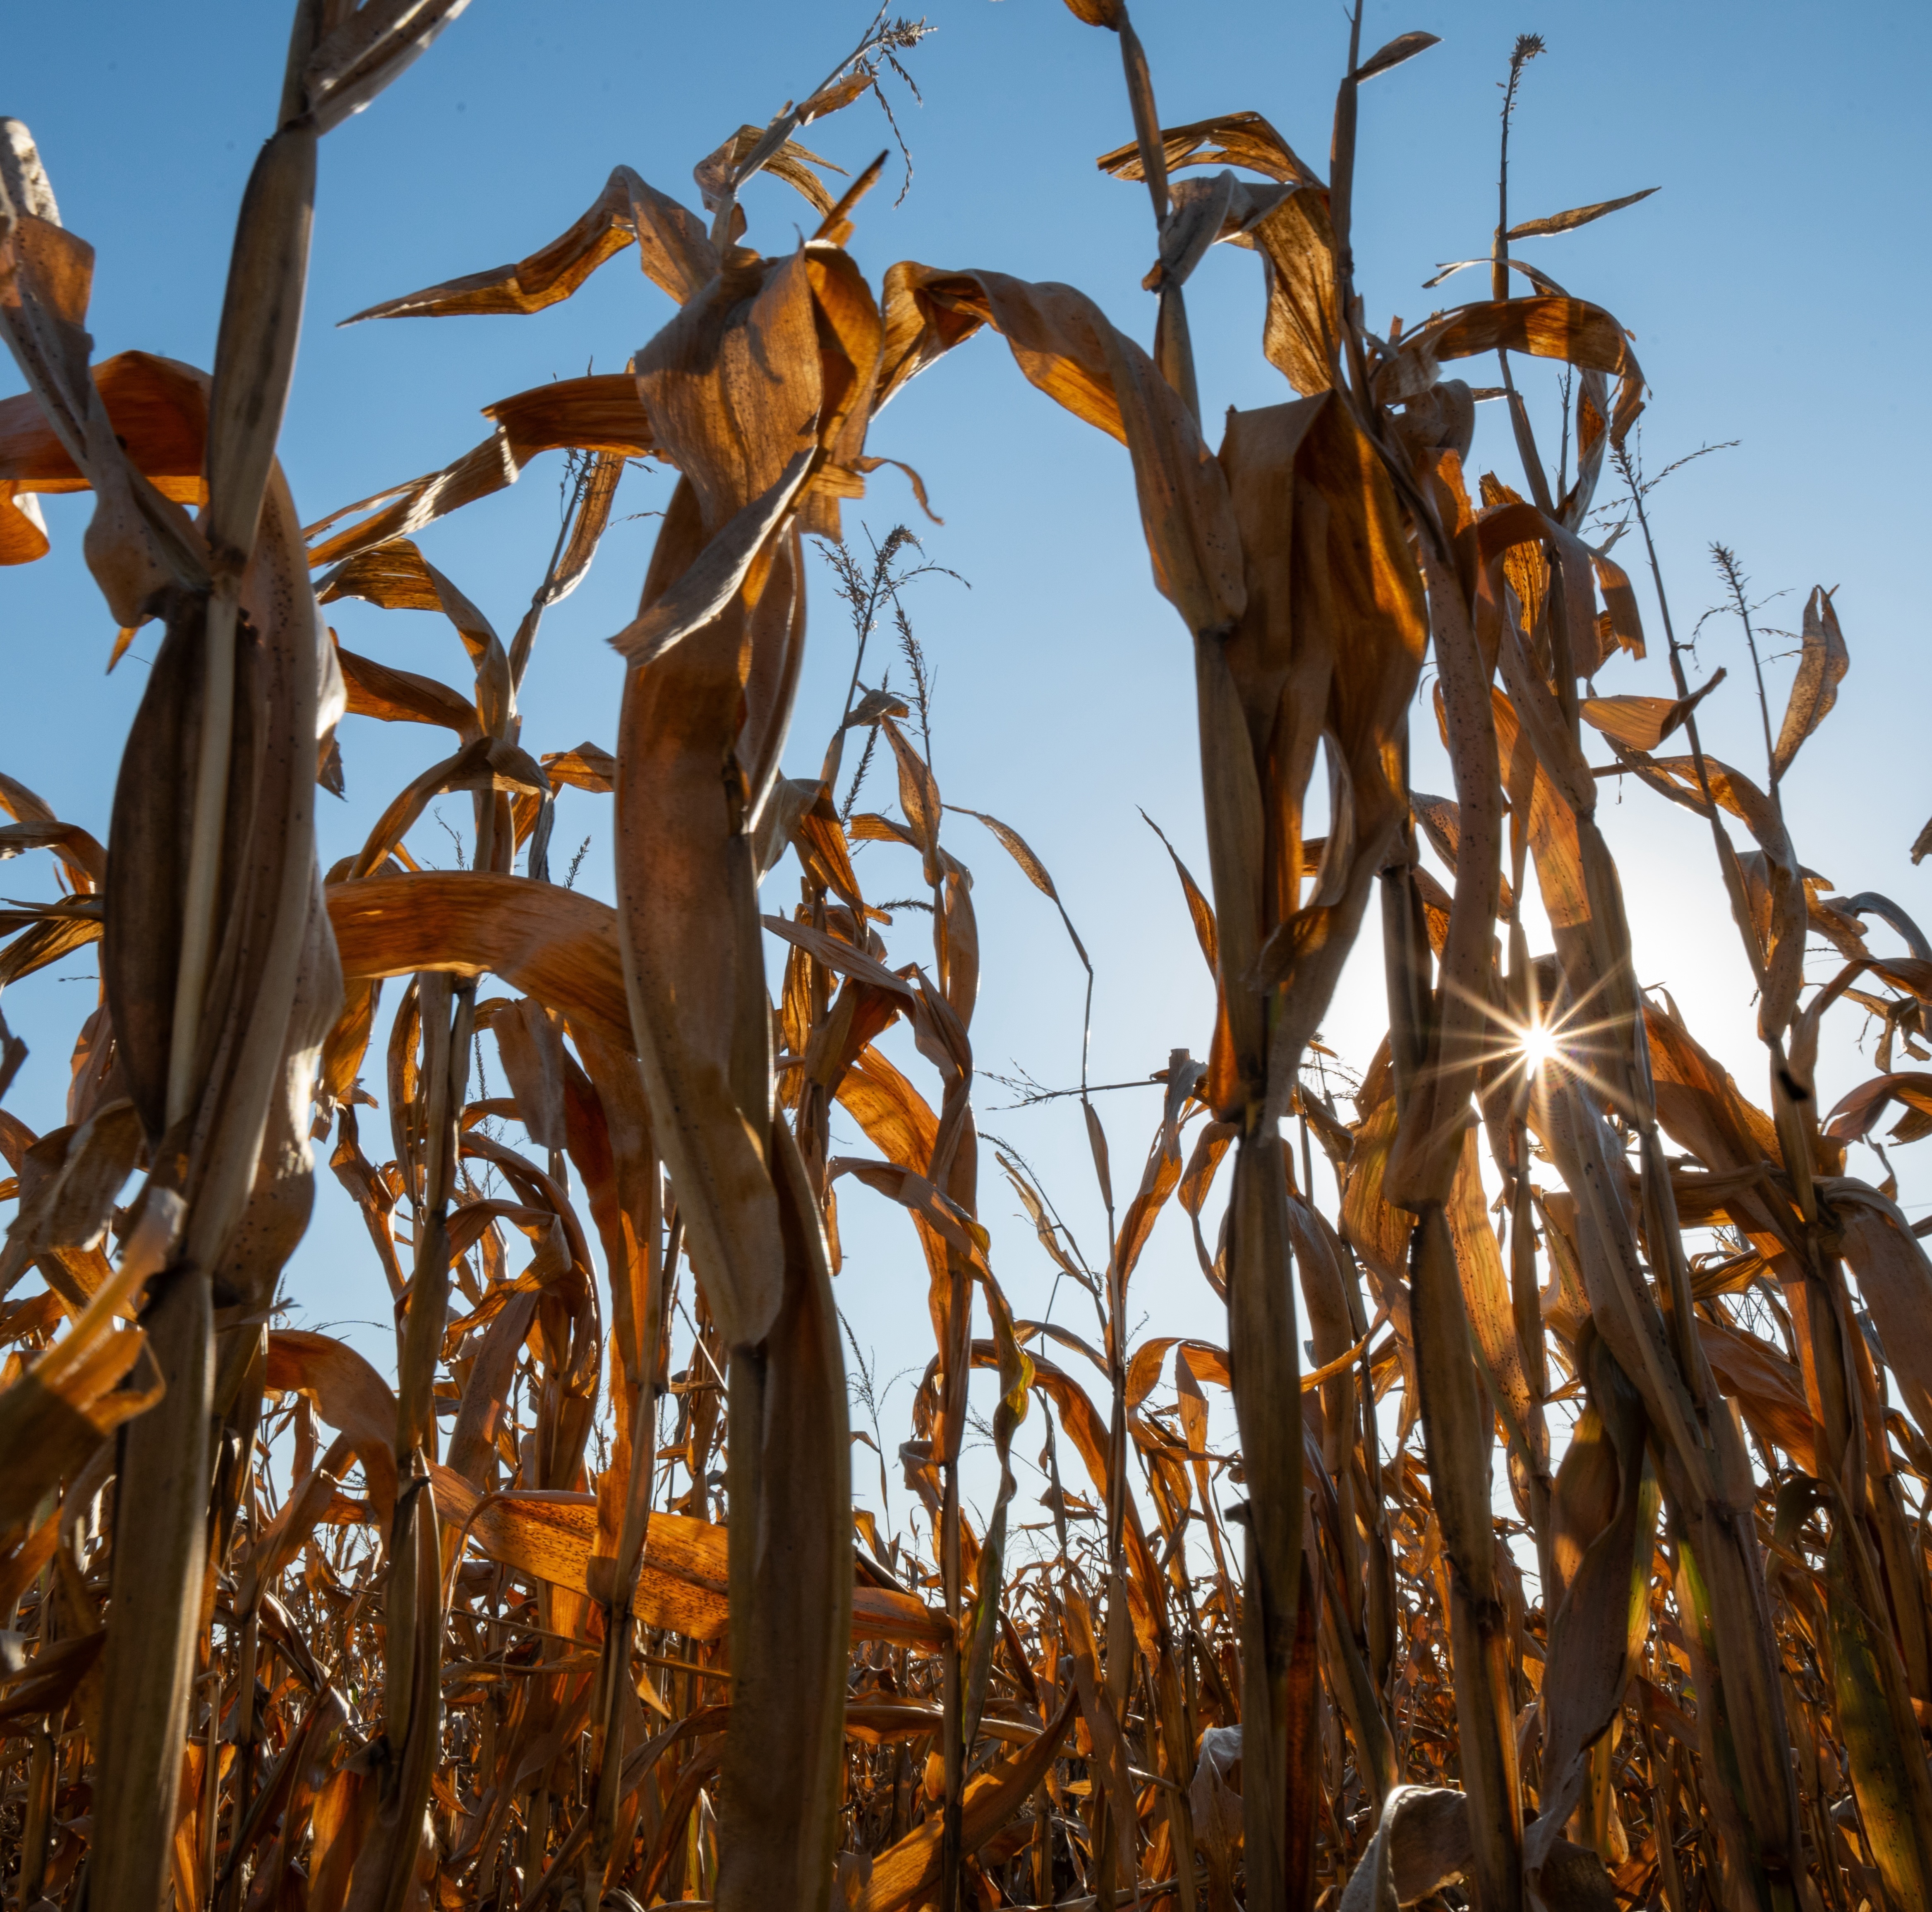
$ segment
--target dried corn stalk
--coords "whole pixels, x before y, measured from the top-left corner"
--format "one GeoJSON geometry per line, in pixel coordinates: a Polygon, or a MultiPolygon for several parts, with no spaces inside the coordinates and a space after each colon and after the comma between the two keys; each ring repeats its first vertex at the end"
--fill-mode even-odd
{"type": "Polygon", "coordinates": [[[1457,1880],[1483,1908],[1918,1905],[1932,1896],[1931,1265],[1892,1196],[1846,1172],[1895,1103],[1892,1141],[1932,1133],[1932,947],[1897,904],[1871,890],[1832,899],[1801,862],[1781,787],[1837,697],[1850,655],[1831,596],[1815,592],[1761,781],[1703,750],[1700,712],[1663,602],[1673,696],[1594,694],[1644,638],[1628,576],[1592,544],[1591,509],[1607,467],[1652,535],[1630,433],[1642,377],[1622,329],[1510,251],[1636,203],[1512,221],[1505,143],[1491,296],[1384,341],[1364,329],[1352,262],[1356,90],[1426,49],[1419,33],[1364,55],[1354,20],[1324,182],[1258,113],[1160,126],[1144,50],[1119,0],[1073,0],[1122,52],[1134,136],[1108,173],[1145,184],[1156,220],[1152,350],[1066,287],[901,263],[874,293],[844,248],[877,167],[836,200],[796,134],[877,88],[920,31],[884,18],[803,101],[698,163],[704,215],[620,168],[562,237],[514,266],[452,280],[360,317],[539,312],[632,245],[678,310],[624,374],[560,382],[487,408],[490,434],[428,475],[299,528],[273,458],[292,367],[319,137],[398,71],[458,5],[304,5],[278,124],[250,180],[211,377],[136,352],[88,367],[90,254],[16,122],[0,122],[0,321],[28,389],[0,404],[0,561],[47,550],[38,492],[92,489],[86,553],[123,627],[165,626],[104,845],[0,774],[0,853],[54,858],[61,894],[0,911],[0,988],[99,942],[103,997],[80,1035],[64,1121],[40,1133],[0,1111],[16,1204],[0,1262],[0,1754],[9,1889],[26,1905],[1076,1904],[1351,1908],[1425,1901],[1457,1880]],[[1203,1061],[1170,1053],[1138,1183],[1120,1210],[1093,1086],[1076,1092],[1108,1217],[1095,1266],[1030,1169],[997,1156],[1092,1337],[1016,1314],[982,1220],[974,1042],[982,958],[961,824],[976,820],[1055,908],[1090,981],[1095,965],[1026,836],[942,798],[896,532],[867,565],[832,545],[857,655],[818,774],[782,773],[802,664],[807,537],[836,542],[880,407],[983,326],[1028,380],[1127,447],[1156,584],[1194,650],[1211,899],[1174,860],[1217,989],[1203,1061]],[[1767,1108],[1634,981],[1618,877],[1593,817],[1613,767],[1702,815],[1758,990],[1767,1108]],[[629,458],[679,473],[635,617],[610,744],[526,745],[519,703],[544,619],[584,578],[629,458]],[[907,1211],[926,1267],[931,1362],[876,1508],[857,1505],[837,1310],[840,1198],[907,1211]],[[331,1335],[266,1325],[332,1125],[332,1166],[398,1303],[394,1385],[331,1335]],[[509,642],[416,541],[551,451],[569,455],[568,514],[509,642]],[[1230,417],[1217,452],[1199,424],[1184,287],[1226,240],[1260,255],[1268,289],[1263,349],[1299,395],[1230,417]],[[359,852],[316,869],[309,779],[339,788],[363,716],[449,734],[381,810],[359,852]],[[1390,985],[1388,1037],[1343,1116],[1316,1030],[1376,890],[1390,985]],[[1162,1215],[1182,1208],[1228,1327],[1134,1343],[1128,1298],[1162,1215]],[[453,628],[455,682],[344,650],[318,607],[425,611],[453,628]],[[550,880],[556,793],[610,796],[615,909],[550,880]],[[1881,1019],[1877,1073],[1822,1116],[1813,1091],[1827,1010],[1853,1003],[1881,1019]],[[1477,397],[1453,362],[1496,353],[1522,491],[1466,470],[1477,397]],[[1510,361],[1570,368],[1575,472],[1542,464],[1510,361]],[[748,179],[769,170],[821,221],[772,257],[742,244],[748,179]],[[1409,712],[1432,647],[1453,799],[1411,788],[1409,712]],[[463,869],[423,866],[408,846],[440,796],[471,798],[463,869]],[[962,1483],[983,1370],[994,1470],[982,1532],[962,1483]],[[862,682],[873,628],[902,623],[910,687],[862,682]],[[1050,1546],[1028,1540],[1018,1471],[1038,1433],[1050,1546]],[[868,769],[890,764],[897,814],[857,809],[868,769]],[[872,1153],[830,1153],[836,1103],[872,1153]],[[1812,930],[1844,959],[1808,988],[1812,930]],[[796,905],[760,899],[788,851],[796,905]],[[1870,950],[1864,924],[1893,926],[1911,954],[1870,950]],[[1310,791],[1325,769],[1329,821],[1311,834],[1310,791]]]}

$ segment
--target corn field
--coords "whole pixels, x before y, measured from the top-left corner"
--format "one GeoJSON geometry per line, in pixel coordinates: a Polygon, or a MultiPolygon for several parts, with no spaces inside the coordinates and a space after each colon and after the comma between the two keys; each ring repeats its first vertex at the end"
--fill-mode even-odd
{"type": "MultiPolygon", "coordinates": [[[[1521,220],[1508,141],[1534,35],[1498,62],[1504,81],[1486,293],[1388,336],[1370,330],[1356,288],[1352,215],[1359,88],[1426,85],[1423,32],[1376,49],[1354,14],[1324,174],[1255,110],[1168,126],[1124,0],[1068,0],[1095,58],[1119,56],[1130,139],[1098,158],[1146,191],[1150,344],[1083,294],[992,271],[894,264],[876,286],[847,251],[889,155],[839,182],[800,136],[871,97],[884,101],[927,29],[882,13],[821,82],[698,161],[694,204],[624,165],[560,236],[516,262],[389,299],[359,320],[536,314],[629,258],[678,310],[621,371],[559,380],[484,405],[487,435],[428,475],[332,510],[298,509],[277,444],[296,371],[326,136],[420,55],[465,0],[297,0],[279,101],[235,103],[237,129],[271,124],[238,214],[212,369],[92,344],[93,248],[62,221],[28,125],[0,119],[0,324],[20,383],[0,402],[0,563],[45,555],[41,494],[93,494],[85,560],[120,636],[152,652],[102,842],[0,769],[0,990],[95,945],[64,1109],[0,1108],[0,1881],[10,1907],[106,1912],[994,1908],[1916,1912],[1932,1904],[1932,1269],[1888,1170],[1882,1187],[1848,1168],[1932,1132],[1932,948],[1876,892],[1828,894],[1780,786],[1850,661],[1831,591],[1811,592],[1782,713],[1672,623],[1634,431],[1648,395],[1631,335],[1514,249],[1612,215],[1645,194],[1521,220]],[[1144,1165],[1117,1209],[1106,1131],[1084,1069],[1076,1091],[1108,1238],[1086,1253],[1061,1219],[1066,1192],[983,1131],[973,1029],[982,945],[966,857],[1011,858],[1093,977],[1026,819],[946,800],[934,770],[929,683],[902,593],[944,545],[901,529],[868,549],[844,520],[886,461],[868,437],[880,410],[984,330],[1025,383],[1124,448],[1154,581],[1192,656],[1205,869],[1137,906],[1186,914],[1214,982],[1214,1023],[1156,1076],[1144,1165]],[[1712,896],[1722,894],[1754,986],[1759,1073],[1740,1082],[1641,986],[1598,807],[1611,788],[1708,825],[1712,896]],[[524,737],[545,616],[584,579],[642,461],[676,474],[616,658],[609,745],[524,737]],[[837,1298],[840,1214],[895,1205],[922,1262],[931,1339],[908,1406],[883,1421],[837,1298]],[[509,640],[431,557],[434,526],[560,453],[567,510],[509,640]],[[1257,255],[1267,359],[1286,382],[1209,446],[1186,287],[1222,242],[1257,255]],[[394,1306],[386,1372],[278,1301],[316,1200],[344,1193],[394,1306]],[[429,727],[358,854],[323,867],[317,787],[340,791],[369,732],[351,719],[429,727]],[[344,647],[329,608],[344,602],[446,620],[469,669],[446,682],[344,647]],[[988,1205],[1016,1200],[1090,1324],[1020,1318],[994,1265],[988,1205]],[[814,775],[781,768],[807,641],[854,650],[842,718],[814,775]],[[1133,1282],[1156,1223],[1196,1253],[1199,1337],[1138,1334],[1133,1282]],[[1378,937],[1388,1034],[1350,1072],[1318,1037],[1346,962],[1378,937]],[[551,843],[558,792],[607,797],[614,907],[551,843]],[[1700,743],[1703,699],[1756,698],[1763,761],[1734,767],[1700,743]],[[796,189],[816,223],[752,250],[740,194],[767,174],[796,189]],[[1834,1108],[1815,1092],[1820,1049],[1876,1030],[1875,1074],[1834,1108]],[[407,841],[439,799],[467,795],[458,868],[434,868],[407,841]],[[1518,464],[1468,470],[1478,406],[1508,421],[1518,464]],[[1451,796],[1411,787],[1411,726],[1434,727],[1451,796]],[[1022,1521],[1016,1465],[1039,1453],[1047,1518],[1022,1521]],[[1528,361],[1562,368],[1560,414],[1519,389],[1528,361]],[[1634,660],[1661,658],[1670,697],[1628,694],[1634,660]]],[[[1755,665],[1768,635],[1728,551],[1716,554],[1755,665]]],[[[0,1094],[25,1053],[0,1021],[0,1094]]]]}

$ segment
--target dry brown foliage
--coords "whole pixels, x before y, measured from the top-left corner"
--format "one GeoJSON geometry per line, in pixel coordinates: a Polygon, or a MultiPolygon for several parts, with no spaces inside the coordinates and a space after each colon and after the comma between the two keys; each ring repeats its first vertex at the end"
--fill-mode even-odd
{"type": "MultiPolygon", "coordinates": [[[[1648,544],[1643,489],[1625,452],[1643,376],[1610,314],[1522,266],[1508,247],[1598,218],[1630,197],[1512,226],[1504,177],[1488,299],[1370,334],[1352,287],[1356,90],[1421,50],[1413,34],[1372,54],[1358,11],[1324,183],[1258,113],[1162,130],[1147,62],[1119,0],[1069,0],[1122,58],[1136,138],[1100,163],[1153,203],[1158,316],[1150,353],[1070,288],[896,265],[874,288],[844,250],[876,166],[836,201],[795,134],[868,90],[919,35],[876,22],[824,83],[764,127],[736,132],[696,167],[703,215],[620,167],[594,206],[542,250],[361,317],[536,312],[630,247],[680,311],[621,374],[553,384],[486,407],[490,435],[446,467],[302,528],[276,458],[322,139],[460,11],[461,0],[302,0],[278,129],[241,211],[212,375],[136,352],[95,366],[84,329],[92,254],[61,222],[30,140],[0,122],[0,324],[28,390],[0,405],[0,562],[42,554],[35,493],[91,489],[86,558],[118,622],[164,632],[119,771],[107,844],[2,776],[0,853],[53,859],[55,900],[8,906],[0,985],[95,940],[103,983],[76,1048],[66,1120],[40,1134],[0,1114],[17,1205],[0,1265],[0,1668],[6,1884],[21,1907],[398,1912],[398,1907],[1932,1905],[1932,1268],[1888,1193],[1848,1176],[1844,1153],[1894,1103],[1900,1141],[1932,1132],[1932,1075],[1891,1067],[1932,1001],[1932,949],[1894,905],[1819,894],[1778,794],[1793,755],[1826,716],[1848,665],[1831,596],[1807,607],[1798,681],[1762,780],[1709,758],[1668,626],[1674,700],[1594,695],[1594,680],[1645,641],[1628,578],[1588,530],[1607,466],[1648,544]],[[875,413],[904,384],[983,327],[1004,339],[1027,380],[1126,447],[1159,588],[1192,647],[1209,847],[1206,893],[1175,860],[1204,956],[1216,978],[1204,1061],[1176,1052],[1160,1123],[1118,1220],[1087,1091],[1112,1239],[1097,1268],[1059,1226],[1048,1193],[999,1154],[1054,1264],[1093,1297],[1096,1340],[1013,1318],[980,1220],[973,1037],[979,941],[964,815],[1058,906],[1053,878],[1008,824],[950,809],[915,707],[860,680],[820,775],[779,768],[806,638],[805,539],[836,540],[875,413]],[[1723,887],[1758,986],[1762,1106],[1702,1049],[1667,1001],[1636,987],[1618,875],[1594,818],[1608,752],[1660,797],[1708,818],[1723,887]],[[933,1354],[896,1458],[933,1538],[927,1551],[854,1508],[846,1374],[833,1299],[837,1184],[906,1210],[929,1274],[933,1354]],[[583,577],[627,458],[679,473],[634,619],[614,755],[591,744],[533,755],[518,703],[544,614],[583,577]],[[572,509],[551,562],[508,644],[412,541],[550,450],[572,456],[572,509]],[[307,1225],[314,1139],[365,1220],[398,1320],[394,1387],[328,1335],[272,1325],[278,1278],[307,1225]],[[1204,440],[1184,287],[1220,241],[1260,256],[1268,289],[1263,347],[1299,395],[1231,417],[1218,452],[1204,440]],[[312,797],[346,714],[453,734],[383,812],[359,854],[317,866],[312,797]],[[1346,1115],[1304,1065],[1342,963],[1375,898],[1388,962],[1390,1026],[1346,1115]],[[1160,1212],[1178,1196],[1226,1344],[1128,1338],[1135,1267],[1160,1212]],[[474,665],[452,686],[341,650],[320,608],[344,596],[447,617],[474,665]],[[550,881],[554,793],[566,782],[614,802],[614,909],[550,881]],[[1884,1019],[1882,1073],[1826,1118],[1811,1090],[1826,1010],[1841,998],[1884,1019]],[[1575,466],[1552,481],[1510,374],[1512,355],[1567,364],[1575,466]],[[962,1444],[975,1368],[994,1373],[998,1489],[983,1532],[962,1511],[962,1444]],[[745,181],[788,181],[821,222],[796,248],[766,258],[741,244],[745,181]],[[1056,1548],[1019,1565],[1008,1537],[1012,1441],[1038,1436],[1056,1548]],[[467,868],[420,867],[404,839],[434,798],[472,803],[467,868]],[[1479,398],[1510,409],[1528,491],[1463,468],[1479,398]],[[1426,656],[1454,799],[1414,793],[1407,731],[1426,656]],[[898,815],[842,809],[847,740],[896,778],[898,815]],[[924,914],[862,894],[856,841],[890,846],[924,914]],[[790,915],[760,914],[760,881],[788,850],[802,873],[790,915]],[[1815,930],[1844,953],[1829,985],[1808,990],[1801,966],[1815,930]],[[472,1099],[472,1054],[492,1037],[508,1094],[472,1099]],[[907,1024],[929,1078],[909,1080],[877,1046],[907,1024]],[[1232,1394],[1238,1448],[1210,1444],[1210,1390],[1232,1394]],[[876,1153],[828,1156],[835,1102],[876,1153]],[[381,1100],[362,1086],[390,984],[381,1100]],[[1916,953],[1868,951],[1863,920],[1891,922],[1916,953]],[[1326,764],[1325,835],[1304,829],[1311,779],[1326,764]],[[1534,895],[1553,933],[1533,956],[1522,904],[1534,895]],[[1559,1464],[1550,1410],[1580,1403],[1559,1464]],[[1211,1247],[1201,1219],[1218,1176],[1226,1198],[1211,1247]],[[1496,355],[1493,392],[1452,375],[1496,355]],[[782,986],[767,991],[768,937],[783,946],[782,986]]],[[[860,641],[894,602],[904,542],[840,557],[860,641]]]]}

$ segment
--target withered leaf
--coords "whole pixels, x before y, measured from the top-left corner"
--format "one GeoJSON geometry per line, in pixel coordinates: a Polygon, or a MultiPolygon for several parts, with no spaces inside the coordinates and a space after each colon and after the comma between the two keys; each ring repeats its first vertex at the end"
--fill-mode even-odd
{"type": "Polygon", "coordinates": [[[1417,30],[1401,35],[1376,51],[1356,69],[1354,77],[1358,83],[1366,81],[1389,71],[1440,42],[1440,36],[1417,30]]]}
{"type": "Polygon", "coordinates": [[[1838,688],[1849,669],[1849,657],[1831,594],[1815,587],[1804,608],[1798,668],[1772,756],[1773,784],[1785,776],[1803,742],[1816,731],[1836,702],[1838,688]]]}
{"type": "Polygon", "coordinates": [[[1508,241],[1556,235],[1576,229],[1649,197],[1660,188],[1651,188],[1610,201],[1590,204],[1542,218],[1527,221],[1511,227],[1504,236],[1508,241]]]}

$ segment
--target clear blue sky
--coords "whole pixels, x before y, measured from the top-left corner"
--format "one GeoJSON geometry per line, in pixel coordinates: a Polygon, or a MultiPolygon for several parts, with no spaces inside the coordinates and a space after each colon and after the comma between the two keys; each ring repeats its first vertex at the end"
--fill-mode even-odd
{"type": "MultiPolygon", "coordinates": [[[[1525,252],[1629,326],[1653,392],[1643,447],[1653,469],[1708,440],[1742,441],[1673,478],[1655,504],[1680,628],[1715,601],[1708,542],[1734,545],[1776,624],[1793,625],[1810,585],[1834,585],[1852,663],[1837,708],[1785,785],[1803,859],[1844,890],[1881,889],[1932,923],[1932,880],[1906,854],[1932,802],[1924,758],[1920,452],[1932,421],[1913,337],[1924,302],[1932,12],[1917,8],[1371,0],[1364,44],[1425,28],[1444,43],[1364,93],[1357,223],[1360,276],[1373,326],[1482,292],[1479,274],[1424,292],[1436,263],[1482,251],[1492,220],[1498,77],[1519,32],[1542,32],[1550,50],[1528,70],[1513,151],[1513,211],[1522,218],[1659,185],[1644,205],[1525,252]]],[[[726,136],[812,86],[866,24],[864,5],[477,0],[412,71],[325,144],[308,319],[282,457],[305,518],[439,464],[481,437],[477,407],[553,377],[619,368],[671,310],[624,254],[572,302],[536,317],[333,326],[375,300],[525,254],[565,228],[620,161],[694,204],[690,167],[726,136]]],[[[936,769],[947,800],[999,813],[1051,866],[1098,965],[1095,1079],[1144,1075],[1180,1043],[1205,1051],[1210,992],[1145,806],[1204,878],[1186,635],[1150,583],[1124,453],[1028,389],[989,336],[921,379],[880,419],[870,448],[916,464],[946,525],[928,528],[890,472],[847,519],[852,535],[911,519],[933,558],[971,581],[922,584],[914,609],[938,674],[936,769]]],[[[238,198],[275,101],[287,8],[208,0],[189,10],[75,0],[12,21],[0,104],[35,132],[69,225],[99,249],[93,323],[100,356],[132,346],[207,364],[238,198]]],[[[894,94],[917,173],[898,209],[898,163],[862,210],[854,250],[874,280],[898,257],[1073,282],[1144,341],[1154,314],[1138,283],[1154,251],[1144,193],[1102,179],[1093,157],[1130,137],[1114,44],[1051,0],[932,0],[934,35],[911,59],[925,104],[894,94]]],[[[53,557],[0,576],[0,766],[104,836],[113,763],[142,685],[136,657],[103,677],[112,624],[78,561],[85,502],[52,500],[53,557]]],[[[1166,122],[1260,110],[1319,167],[1347,35],[1340,6],[1143,0],[1136,13],[1166,122]]],[[[1668,984],[1699,1032],[1762,1097],[1744,963],[1718,898],[1702,825],[1634,787],[1606,818],[1624,868],[1643,982],[1668,984]]],[[[1044,902],[963,819],[953,845],[975,868],[986,971],[974,1038],[982,1065],[1064,1082],[1077,1067],[1078,972],[1044,902]]],[[[613,742],[620,665],[602,641],[629,617],[656,521],[617,526],[588,581],[547,623],[525,699],[532,749],[613,742]]],[[[545,560],[556,521],[553,458],[509,492],[425,534],[424,550],[508,632],[545,560]]],[[[841,1301],[889,1373],[928,1352],[922,1271],[904,1218],[848,1193],[841,1301]]],[[[1259,354],[1260,271],[1252,255],[1219,248],[1190,287],[1206,415],[1292,395],[1259,354]]],[[[35,1051],[9,1103],[37,1127],[54,1126],[90,963],[74,959],[8,993],[6,1011],[35,1051]]],[[[352,1210],[323,1169],[317,1222],[292,1283],[308,1320],[381,1315],[386,1298],[352,1210]]],[[[421,730],[347,723],[348,803],[322,799],[324,860],[343,853],[433,746],[421,730]]],[[[988,1084],[982,1120],[1032,1154],[1093,1256],[1103,1234],[1072,1105],[1014,1115],[988,1084]]],[[[1164,1220],[1135,1283],[1150,1327],[1221,1335],[1180,1215],[1164,1220]]],[[[462,651],[441,620],[342,605],[336,623],[352,647],[462,683],[462,651]]],[[[789,767],[815,767],[849,668],[848,634],[821,590],[789,767]]],[[[1732,676],[1706,713],[1708,747],[1761,776],[1762,746],[1734,626],[1711,624],[1700,657],[1732,676]]],[[[1041,1308],[1051,1273],[988,1166],[982,1197],[1016,1312],[1041,1308]]],[[[1373,950],[1347,977],[1325,1034],[1359,1065],[1384,1022],[1373,950]]],[[[567,794],[556,836],[564,856],[590,835],[584,884],[609,895],[608,800],[567,794]]],[[[1108,1099],[1117,1187],[1131,1185],[1159,1109],[1153,1091],[1108,1099]]],[[[806,142],[855,170],[890,139],[869,103],[810,131],[806,142]]],[[[752,245],[782,250],[809,212],[784,186],[760,182],[748,195],[752,245]]],[[[1870,1072],[1845,1008],[1828,1022],[1821,1087],[1829,1100],[1870,1072]]],[[[1609,666],[1603,692],[1666,692],[1659,642],[1647,663],[1609,666]]],[[[660,509],[671,481],[658,471],[626,478],[620,515],[660,509]]],[[[1486,416],[1474,465],[1519,478],[1506,437],[1486,416]]],[[[1425,708],[1416,726],[1418,784],[1448,790],[1425,708]]],[[[37,857],[8,875],[10,893],[50,889],[37,857]]],[[[922,920],[902,917],[895,955],[923,954],[922,920]]],[[[875,894],[911,887],[869,858],[861,872],[875,894]]],[[[1905,1152],[1906,1196],[1932,1195],[1905,1152]]]]}

